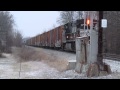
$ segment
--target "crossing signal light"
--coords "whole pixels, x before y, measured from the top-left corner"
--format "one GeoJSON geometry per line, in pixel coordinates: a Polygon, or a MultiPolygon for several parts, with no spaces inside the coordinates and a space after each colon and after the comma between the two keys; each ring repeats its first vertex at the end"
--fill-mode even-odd
{"type": "Polygon", "coordinates": [[[90,19],[87,19],[87,25],[90,25],[90,19]]]}

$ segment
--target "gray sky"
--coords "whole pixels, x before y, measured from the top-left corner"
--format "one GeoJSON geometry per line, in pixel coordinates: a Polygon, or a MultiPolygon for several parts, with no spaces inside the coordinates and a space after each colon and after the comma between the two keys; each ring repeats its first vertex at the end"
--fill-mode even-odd
{"type": "Polygon", "coordinates": [[[47,31],[53,27],[53,25],[58,26],[58,23],[56,22],[59,17],[59,12],[57,11],[11,11],[10,10],[11,14],[13,14],[15,22],[17,26],[14,28],[16,28],[20,31],[21,31],[24,37],[34,36],[43,32],[44,32],[45,29],[47,31]]]}

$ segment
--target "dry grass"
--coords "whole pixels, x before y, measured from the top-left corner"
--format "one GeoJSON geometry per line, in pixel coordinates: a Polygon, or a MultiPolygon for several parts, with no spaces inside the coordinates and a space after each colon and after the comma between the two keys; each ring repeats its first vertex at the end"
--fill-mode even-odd
{"type": "Polygon", "coordinates": [[[54,68],[55,68],[60,71],[65,71],[67,69],[68,61],[64,59],[60,58],[59,59],[56,55],[52,54],[48,54],[43,51],[44,50],[36,51],[34,50],[36,49],[29,47],[23,47],[21,48],[14,48],[13,50],[13,54],[18,58],[19,57],[22,62],[24,62],[33,60],[36,61],[34,60],[41,61],[42,59],[42,63],[43,62],[54,68]]]}
{"type": "Polygon", "coordinates": [[[23,62],[34,60],[41,60],[41,59],[43,55],[42,51],[40,52],[35,51],[33,48],[28,47],[16,48],[14,47],[12,50],[13,55],[17,58],[18,58],[23,62]]]}
{"type": "Polygon", "coordinates": [[[67,70],[68,61],[62,58],[58,58],[55,54],[48,54],[41,50],[41,51],[36,53],[34,56],[34,57],[38,57],[39,59],[37,60],[41,60],[45,63],[54,68],[55,68],[60,71],[64,71],[67,70]]]}
{"type": "Polygon", "coordinates": [[[68,62],[65,60],[58,60],[60,61],[55,61],[53,62],[49,61],[46,63],[50,66],[55,68],[59,71],[63,71],[67,70],[67,68],[68,62]]]}
{"type": "Polygon", "coordinates": [[[68,62],[67,60],[60,58],[59,59],[56,55],[52,54],[51,55],[47,55],[45,60],[41,60],[50,66],[54,68],[55,68],[60,71],[64,71],[67,70],[68,62]]]}

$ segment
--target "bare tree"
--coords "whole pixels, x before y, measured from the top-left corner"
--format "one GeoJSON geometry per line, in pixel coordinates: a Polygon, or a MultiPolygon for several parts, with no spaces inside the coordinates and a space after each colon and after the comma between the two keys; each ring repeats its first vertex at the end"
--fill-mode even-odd
{"type": "Polygon", "coordinates": [[[83,17],[83,11],[60,11],[60,18],[58,19],[58,23],[63,24],[65,24],[73,21],[78,19],[82,19],[83,17]]]}
{"type": "Polygon", "coordinates": [[[13,17],[10,13],[11,12],[5,11],[0,11],[0,37],[2,44],[1,49],[5,49],[3,51],[10,49],[8,48],[12,46],[13,42],[12,43],[13,36],[13,32],[12,34],[13,29],[13,25],[15,25],[13,17]]]}
{"type": "Polygon", "coordinates": [[[74,18],[73,19],[74,14],[74,11],[60,11],[60,17],[58,21],[60,24],[65,24],[69,22],[72,22],[74,18]]]}
{"type": "Polygon", "coordinates": [[[83,19],[83,11],[75,11],[74,19],[76,20],[79,19],[83,19]]]}

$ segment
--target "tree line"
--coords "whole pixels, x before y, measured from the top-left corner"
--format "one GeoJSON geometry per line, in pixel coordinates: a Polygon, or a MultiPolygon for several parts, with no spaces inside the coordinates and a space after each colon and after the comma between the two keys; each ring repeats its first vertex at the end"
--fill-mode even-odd
{"type": "Polygon", "coordinates": [[[15,29],[14,26],[16,25],[15,22],[13,15],[11,13],[7,11],[0,11],[0,52],[11,52],[11,47],[13,46],[17,46],[18,47],[22,46],[22,37],[23,39],[21,32],[20,31],[15,29]]]}

